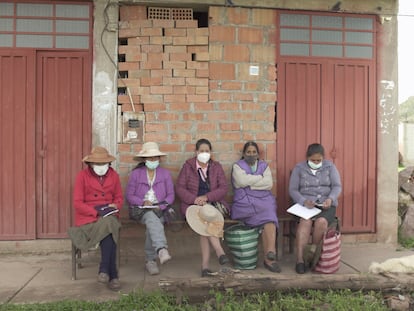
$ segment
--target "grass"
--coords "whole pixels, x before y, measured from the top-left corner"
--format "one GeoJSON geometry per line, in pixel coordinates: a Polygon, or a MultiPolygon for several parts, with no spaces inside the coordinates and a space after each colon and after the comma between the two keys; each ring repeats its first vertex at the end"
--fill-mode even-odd
{"type": "Polygon", "coordinates": [[[285,311],[318,310],[324,311],[347,310],[354,310],[375,311],[388,310],[384,303],[384,299],[381,293],[375,292],[365,292],[361,291],[355,292],[349,290],[331,291],[310,290],[303,292],[277,292],[246,294],[236,294],[231,290],[224,292],[212,292],[209,299],[201,303],[191,303],[187,300],[182,301],[181,304],[177,304],[175,296],[164,294],[159,292],[151,293],[138,292],[121,296],[118,300],[103,302],[69,301],[63,301],[50,303],[34,304],[10,304],[0,305],[0,311],[47,311],[51,310],[68,311],[103,311],[108,310],[137,311],[173,311],[177,310],[184,311],[188,310],[215,311],[264,311],[281,310],[285,311]]]}

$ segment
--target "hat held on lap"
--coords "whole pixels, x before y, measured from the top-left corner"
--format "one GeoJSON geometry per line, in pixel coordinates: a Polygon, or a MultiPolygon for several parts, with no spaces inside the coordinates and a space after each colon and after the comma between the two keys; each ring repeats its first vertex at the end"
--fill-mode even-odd
{"type": "Polygon", "coordinates": [[[224,220],[223,216],[212,204],[206,204],[202,206],[192,205],[187,208],[186,214],[186,218],[189,225],[195,232],[203,236],[208,236],[223,237],[224,220]]]}
{"type": "Polygon", "coordinates": [[[154,142],[148,142],[143,144],[142,149],[135,157],[136,158],[154,157],[161,156],[166,156],[166,154],[160,151],[159,148],[158,144],[154,142]]]}
{"type": "Polygon", "coordinates": [[[115,159],[116,158],[109,154],[109,152],[104,148],[100,146],[95,146],[97,147],[92,148],[91,153],[88,155],[84,157],[82,161],[86,163],[109,163],[115,160],[115,159]]]}

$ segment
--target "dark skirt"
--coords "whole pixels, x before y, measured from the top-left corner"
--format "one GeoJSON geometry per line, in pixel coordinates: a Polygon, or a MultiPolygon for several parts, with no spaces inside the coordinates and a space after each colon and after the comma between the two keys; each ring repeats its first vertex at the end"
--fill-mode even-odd
{"type": "Polygon", "coordinates": [[[328,223],[328,226],[335,221],[336,217],[336,206],[331,206],[330,208],[326,210],[322,210],[322,212],[315,216],[313,219],[314,220],[318,218],[322,217],[326,219],[328,223]]]}

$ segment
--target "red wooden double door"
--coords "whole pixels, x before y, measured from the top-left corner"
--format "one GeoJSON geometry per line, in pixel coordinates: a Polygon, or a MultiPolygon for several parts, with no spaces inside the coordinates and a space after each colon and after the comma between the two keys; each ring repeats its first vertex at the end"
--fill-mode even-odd
{"type": "Polygon", "coordinates": [[[67,228],[71,225],[72,211],[72,192],[75,175],[82,167],[81,159],[89,151],[91,138],[91,73],[89,52],[41,51],[34,49],[0,49],[0,138],[1,142],[0,161],[0,240],[9,240],[65,237],[67,228]]]}

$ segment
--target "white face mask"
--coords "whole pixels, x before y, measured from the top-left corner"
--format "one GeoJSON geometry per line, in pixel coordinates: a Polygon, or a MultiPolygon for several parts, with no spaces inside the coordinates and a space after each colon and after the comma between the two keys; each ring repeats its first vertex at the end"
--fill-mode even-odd
{"type": "Polygon", "coordinates": [[[316,170],[322,167],[322,162],[321,162],[317,164],[316,164],[313,162],[309,160],[308,161],[308,166],[312,169],[316,170]]]}
{"type": "Polygon", "coordinates": [[[102,176],[106,174],[109,168],[109,164],[107,163],[108,164],[100,165],[93,165],[93,170],[98,176],[102,176]]]}
{"type": "Polygon", "coordinates": [[[205,164],[206,163],[210,160],[210,153],[204,152],[202,152],[197,155],[197,160],[200,162],[205,164]]]}

